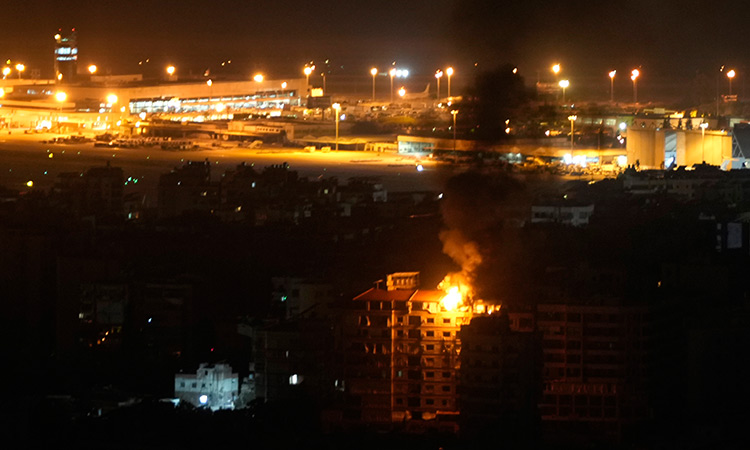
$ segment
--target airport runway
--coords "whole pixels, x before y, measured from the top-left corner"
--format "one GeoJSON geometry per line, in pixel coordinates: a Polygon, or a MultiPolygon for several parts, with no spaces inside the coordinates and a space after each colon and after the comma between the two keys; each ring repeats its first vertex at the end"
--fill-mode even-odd
{"type": "Polygon", "coordinates": [[[73,144],[45,144],[40,142],[57,136],[53,134],[23,134],[21,130],[10,135],[0,135],[0,186],[16,190],[27,190],[27,181],[33,181],[33,189],[47,190],[53,187],[57,174],[65,172],[82,172],[92,167],[105,165],[109,162],[113,166],[122,167],[126,178],[131,177],[139,179],[137,184],[129,183],[126,187],[126,192],[138,191],[155,196],[160,175],[181,166],[188,161],[210,161],[212,165],[211,180],[218,181],[223,173],[243,162],[254,165],[260,171],[263,167],[286,162],[304,178],[338,177],[341,184],[351,177],[378,177],[389,192],[405,191],[440,190],[449,169],[442,169],[430,160],[419,161],[425,169],[421,172],[416,169],[417,160],[399,155],[349,151],[311,152],[289,148],[248,149],[235,147],[203,147],[199,150],[181,151],[169,151],[156,147],[117,149],[94,147],[93,143],[73,144]]]}

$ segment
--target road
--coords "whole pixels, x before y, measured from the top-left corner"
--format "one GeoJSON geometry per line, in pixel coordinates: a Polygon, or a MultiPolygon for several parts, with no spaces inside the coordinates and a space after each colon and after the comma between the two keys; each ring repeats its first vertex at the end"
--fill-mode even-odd
{"type": "Polygon", "coordinates": [[[65,172],[83,172],[89,168],[109,163],[113,166],[123,168],[126,180],[129,176],[138,179],[138,184],[129,183],[126,187],[126,192],[140,191],[155,196],[160,175],[181,166],[188,161],[210,161],[212,165],[211,179],[217,182],[223,173],[243,162],[254,165],[260,170],[267,166],[286,162],[303,177],[338,177],[341,183],[352,177],[379,177],[386,189],[391,192],[402,191],[440,190],[446,174],[433,161],[421,161],[425,170],[416,171],[416,162],[415,158],[394,154],[379,154],[368,152],[341,151],[337,152],[307,152],[300,149],[248,149],[228,146],[219,148],[205,147],[198,150],[184,151],[169,151],[154,147],[123,149],[95,148],[92,143],[76,144],[42,144],[41,140],[48,140],[56,135],[50,134],[37,134],[25,135],[20,130],[9,135],[0,135],[0,186],[16,190],[27,190],[27,181],[33,181],[33,189],[49,190],[53,185],[58,174],[65,172]]]}

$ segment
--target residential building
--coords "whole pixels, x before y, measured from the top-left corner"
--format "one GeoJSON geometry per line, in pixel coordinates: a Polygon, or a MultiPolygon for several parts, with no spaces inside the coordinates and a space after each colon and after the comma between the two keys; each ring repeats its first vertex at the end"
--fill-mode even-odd
{"type": "Polygon", "coordinates": [[[202,363],[195,374],[175,374],[175,397],[198,407],[205,407],[215,411],[221,409],[234,409],[235,403],[239,396],[239,378],[237,373],[232,372],[232,368],[227,364],[214,364],[202,363]]]}

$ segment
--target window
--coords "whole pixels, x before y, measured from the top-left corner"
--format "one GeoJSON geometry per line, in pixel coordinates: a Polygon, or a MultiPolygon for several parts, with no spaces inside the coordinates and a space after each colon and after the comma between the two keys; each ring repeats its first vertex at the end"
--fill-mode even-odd
{"type": "Polygon", "coordinates": [[[426,350],[430,351],[434,350],[434,345],[430,344],[431,345],[426,345],[425,348],[426,350]]]}
{"type": "Polygon", "coordinates": [[[421,324],[421,320],[419,316],[409,316],[409,325],[419,325],[421,324]]]}
{"type": "Polygon", "coordinates": [[[434,318],[428,318],[426,319],[428,324],[434,324],[434,318]]]}
{"type": "Polygon", "coordinates": [[[442,401],[441,399],[441,405],[443,406],[447,406],[448,404],[448,400],[443,399],[442,401]]]}
{"type": "Polygon", "coordinates": [[[426,378],[434,378],[434,372],[426,372],[425,375],[426,378]]]}
{"type": "Polygon", "coordinates": [[[427,331],[426,334],[427,337],[434,337],[434,331],[427,331]]]}
{"type": "Polygon", "coordinates": [[[449,331],[445,331],[442,333],[443,337],[451,337],[451,332],[449,331]]]}
{"type": "Polygon", "coordinates": [[[444,318],[443,320],[443,324],[449,324],[451,323],[451,319],[449,318],[444,318]]]}
{"type": "Polygon", "coordinates": [[[180,387],[184,388],[185,387],[185,383],[183,382],[181,382],[180,385],[180,387]]]}
{"type": "Polygon", "coordinates": [[[450,378],[451,374],[450,372],[442,372],[442,377],[445,378],[450,378]]]}
{"type": "Polygon", "coordinates": [[[443,385],[441,388],[442,392],[450,392],[450,390],[451,390],[449,385],[443,385]]]}
{"type": "Polygon", "coordinates": [[[426,399],[425,401],[426,405],[434,405],[434,399],[426,399]]]}

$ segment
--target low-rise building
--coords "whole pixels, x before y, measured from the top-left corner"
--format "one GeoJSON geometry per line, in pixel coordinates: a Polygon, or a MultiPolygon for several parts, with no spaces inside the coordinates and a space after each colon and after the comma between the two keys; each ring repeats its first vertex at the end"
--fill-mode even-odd
{"type": "Polygon", "coordinates": [[[234,409],[235,403],[239,396],[239,378],[237,373],[233,373],[231,367],[226,364],[213,364],[202,363],[195,374],[175,374],[175,397],[198,407],[205,407],[215,411],[221,409],[234,409]]]}

